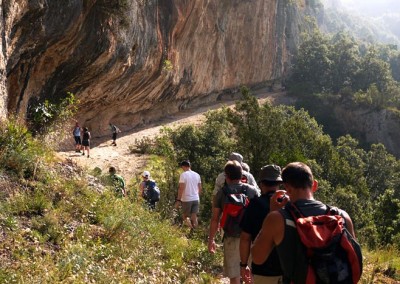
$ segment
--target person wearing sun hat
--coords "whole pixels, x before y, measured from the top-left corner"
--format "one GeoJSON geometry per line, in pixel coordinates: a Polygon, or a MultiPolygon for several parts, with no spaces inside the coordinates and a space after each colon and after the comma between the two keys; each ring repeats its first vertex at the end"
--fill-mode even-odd
{"type": "MultiPolygon", "coordinates": [[[[239,153],[235,152],[231,152],[229,156],[228,157],[228,161],[235,161],[239,162],[242,167],[242,182],[247,183],[254,186],[260,194],[260,190],[255,179],[251,173],[244,170],[243,169],[243,156],[239,153]]],[[[219,190],[222,189],[225,183],[225,174],[226,173],[222,172],[217,176],[215,183],[213,194],[214,195],[216,195],[219,190]]]]}
{"type": "Polygon", "coordinates": [[[140,184],[140,189],[141,195],[145,200],[147,204],[150,209],[154,210],[156,206],[156,202],[159,201],[160,195],[160,191],[155,181],[156,180],[151,179],[150,172],[146,170],[145,170],[142,175],[142,181],[140,184]]]}
{"type": "Polygon", "coordinates": [[[242,279],[248,284],[252,279],[254,284],[268,283],[275,284],[282,283],[282,275],[283,273],[280,264],[278,255],[275,248],[267,260],[262,265],[251,264],[251,270],[249,264],[248,265],[251,245],[255,239],[262,226],[264,218],[267,216],[270,211],[270,198],[279,188],[282,182],[281,169],[278,165],[271,164],[261,168],[258,181],[261,189],[261,196],[252,200],[244,214],[243,218],[240,225],[242,230],[240,238],[240,266],[242,279]]]}

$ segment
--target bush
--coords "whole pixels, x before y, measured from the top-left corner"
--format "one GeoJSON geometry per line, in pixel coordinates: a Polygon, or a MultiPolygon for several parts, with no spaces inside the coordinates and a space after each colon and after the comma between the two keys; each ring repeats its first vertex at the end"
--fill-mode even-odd
{"type": "Polygon", "coordinates": [[[7,171],[12,172],[19,177],[30,178],[34,178],[41,174],[42,166],[46,159],[52,156],[51,152],[47,149],[45,145],[36,139],[33,138],[27,128],[20,123],[16,118],[11,118],[10,120],[0,122],[0,166],[7,171]]]}

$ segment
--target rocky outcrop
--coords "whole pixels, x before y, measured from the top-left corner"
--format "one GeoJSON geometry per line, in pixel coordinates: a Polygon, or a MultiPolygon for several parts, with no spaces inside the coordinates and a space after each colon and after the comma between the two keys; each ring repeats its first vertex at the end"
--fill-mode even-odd
{"type": "Polygon", "coordinates": [[[46,99],[56,102],[68,92],[73,92],[80,101],[78,119],[98,136],[108,130],[108,122],[116,123],[123,129],[130,129],[187,107],[202,104],[210,100],[217,100],[221,93],[246,85],[250,86],[268,84],[279,81],[285,73],[299,39],[303,11],[308,7],[303,1],[275,0],[221,0],[217,1],[203,0],[116,0],[112,1],[104,0],[0,0],[1,5],[0,88],[0,109],[3,116],[11,113],[26,114],[29,106],[46,99]]]}
{"type": "Polygon", "coordinates": [[[359,108],[357,109],[344,107],[343,105],[337,105],[331,108],[336,118],[337,128],[341,129],[341,136],[349,133],[363,144],[373,144],[382,143],[389,152],[398,158],[400,158],[400,149],[398,146],[400,139],[399,124],[400,126],[400,115],[398,111],[389,109],[377,110],[365,109],[359,108]]]}

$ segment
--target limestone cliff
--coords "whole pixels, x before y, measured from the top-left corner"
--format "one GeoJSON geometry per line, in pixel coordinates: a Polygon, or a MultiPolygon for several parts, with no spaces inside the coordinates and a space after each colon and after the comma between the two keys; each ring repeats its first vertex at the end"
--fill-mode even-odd
{"type": "Polygon", "coordinates": [[[80,101],[78,119],[96,134],[105,133],[109,122],[114,122],[126,130],[192,105],[199,105],[209,100],[216,100],[221,92],[237,89],[241,85],[258,85],[279,81],[286,70],[299,39],[302,15],[307,6],[303,1],[275,0],[161,0],[0,0],[1,29],[0,62],[0,109],[3,117],[11,113],[26,114],[29,104],[46,99],[55,102],[70,92],[74,93],[80,101]]]}

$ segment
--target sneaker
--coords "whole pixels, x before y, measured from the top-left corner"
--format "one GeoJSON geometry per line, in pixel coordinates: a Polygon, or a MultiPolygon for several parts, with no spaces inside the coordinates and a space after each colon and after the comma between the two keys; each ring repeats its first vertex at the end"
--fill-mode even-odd
{"type": "Polygon", "coordinates": [[[83,156],[86,154],[82,153],[83,156]]]}
{"type": "Polygon", "coordinates": [[[87,158],[90,158],[89,154],[88,156],[87,154],[87,158]]]}
{"type": "Polygon", "coordinates": [[[191,220],[188,218],[187,217],[184,221],[184,225],[189,226],[187,227],[192,228],[191,220]]]}

